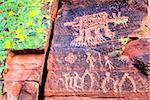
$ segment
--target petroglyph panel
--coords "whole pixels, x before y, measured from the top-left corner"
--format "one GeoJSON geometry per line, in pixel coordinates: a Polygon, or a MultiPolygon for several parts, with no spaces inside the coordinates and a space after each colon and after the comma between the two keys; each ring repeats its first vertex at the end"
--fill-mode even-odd
{"type": "Polygon", "coordinates": [[[118,14],[112,13],[113,18],[108,18],[108,14],[105,12],[101,12],[99,13],[94,14],[90,15],[87,15],[79,17],[76,17],[72,22],[68,22],[64,23],[64,26],[70,26],[76,28],[79,32],[76,37],[71,43],[70,45],[73,46],[85,47],[90,46],[94,46],[104,40],[106,40],[100,31],[100,30],[104,30],[105,36],[111,39],[112,38],[114,37],[114,32],[111,31],[108,24],[110,23],[114,23],[114,26],[116,26],[120,24],[124,25],[123,26],[123,27],[127,27],[128,17],[126,16],[121,16],[121,12],[116,13],[118,14]],[[94,32],[94,36],[92,36],[92,31],[94,32]]]}
{"type": "Polygon", "coordinates": [[[109,3],[99,4],[90,5],[85,7],[78,7],[75,9],[66,10],[62,9],[58,15],[57,20],[55,27],[54,33],[55,33],[53,41],[53,46],[58,47],[72,47],[76,48],[77,47],[84,48],[96,46],[105,42],[111,41],[115,39],[119,39],[123,37],[127,37],[135,31],[140,28],[140,25],[143,19],[148,14],[145,12],[141,11],[137,9],[130,9],[127,3],[113,2],[109,3]]]}
{"type": "Polygon", "coordinates": [[[54,52],[51,52],[51,54],[56,56],[52,57],[55,59],[53,63],[54,63],[52,68],[49,72],[48,76],[49,78],[47,79],[45,92],[48,93],[52,93],[51,96],[54,93],[63,93],[64,95],[68,95],[68,93],[73,94],[76,92],[78,92],[82,94],[90,93],[98,93],[96,92],[103,93],[107,93],[112,92],[116,93],[133,92],[146,92],[150,91],[149,88],[149,79],[138,71],[131,63],[126,61],[119,58],[112,58],[106,55],[101,55],[97,52],[94,52],[91,50],[76,49],[66,48],[68,49],[53,48],[54,52]],[[117,65],[116,63],[117,60],[117,65]]]}
{"type": "MultiPolygon", "coordinates": [[[[45,95],[78,95],[90,95],[106,93],[123,93],[130,92],[134,93],[141,92],[150,92],[150,79],[144,75],[138,70],[139,66],[134,66],[138,63],[136,60],[143,63],[147,66],[147,64],[150,60],[150,53],[146,44],[149,44],[148,39],[141,37],[137,37],[141,39],[131,41],[131,37],[134,38],[133,34],[139,34],[141,29],[141,24],[143,20],[147,14],[143,7],[142,10],[135,7],[131,6],[126,2],[108,2],[98,3],[94,2],[86,5],[74,5],[76,6],[69,4],[73,2],[69,1],[71,2],[64,4],[58,14],[55,25],[54,31],[54,35],[49,58],[48,65],[48,77],[46,82],[45,95]],[[142,42],[141,40],[144,40],[148,42],[142,42]],[[139,49],[141,52],[137,53],[139,49]],[[143,50],[142,47],[146,47],[143,50]]],[[[136,36],[142,36],[142,31],[141,34],[136,36]]],[[[148,68],[143,70],[147,70],[148,68]]]]}

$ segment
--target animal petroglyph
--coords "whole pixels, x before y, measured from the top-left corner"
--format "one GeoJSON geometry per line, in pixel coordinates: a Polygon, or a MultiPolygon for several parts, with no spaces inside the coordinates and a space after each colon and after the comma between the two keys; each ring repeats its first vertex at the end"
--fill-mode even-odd
{"type": "Polygon", "coordinates": [[[118,12],[118,14],[112,13],[113,17],[114,18],[118,18],[119,16],[120,20],[116,20],[114,23],[114,26],[116,26],[120,24],[121,24],[125,27],[129,26],[127,25],[128,19],[128,17],[124,16],[121,17],[121,12],[118,12]]]}
{"type": "Polygon", "coordinates": [[[118,92],[117,88],[118,82],[118,80],[114,80],[114,79],[110,77],[110,73],[108,72],[106,72],[106,76],[102,82],[101,86],[104,93],[108,92],[107,88],[106,87],[106,83],[112,81],[113,83],[113,90],[114,92],[118,92]]]}
{"type": "Polygon", "coordinates": [[[95,70],[94,69],[94,63],[96,60],[91,54],[90,52],[86,52],[87,57],[86,62],[89,63],[89,71],[95,70]]]}
{"type": "Polygon", "coordinates": [[[124,26],[127,26],[128,18],[129,17],[125,16],[115,15],[113,12],[113,17],[115,18],[108,18],[108,14],[105,12],[100,12],[95,14],[82,16],[80,17],[76,17],[72,22],[68,22],[64,23],[64,26],[71,26],[77,29],[78,31],[79,29],[79,32],[75,39],[72,41],[70,45],[73,46],[82,47],[86,47],[90,46],[95,45],[94,41],[95,42],[102,40],[106,40],[105,39],[100,31],[100,29],[103,29],[105,32],[105,36],[111,38],[113,38],[114,32],[111,31],[108,25],[108,23],[114,23],[115,26],[119,24],[124,24],[124,26]],[[93,30],[95,34],[93,37],[92,32],[93,30]]]}

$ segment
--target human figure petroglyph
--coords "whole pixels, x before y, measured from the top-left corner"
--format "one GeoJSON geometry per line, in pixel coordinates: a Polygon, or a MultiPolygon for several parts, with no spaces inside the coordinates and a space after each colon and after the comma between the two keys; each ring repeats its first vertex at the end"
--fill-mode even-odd
{"type": "Polygon", "coordinates": [[[84,88],[85,84],[84,86],[86,76],[89,76],[90,80],[89,83],[90,81],[90,85],[88,90],[92,90],[93,86],[94,86],[94,82],[97,82],[95,78],[94,79],[94,75],[90,72],[88,71],[90,70],[85,70],[84,74],[82,76],[78,76],[80,75],[76,72],[71,73],[73,74],[69,73],[67,73],[63,75],[64,79],[63,78],[59,78],[57,81],[57,85],[59,82],[63,82],[62,83],[65,87],[67,91],[73,91],[71,90],[75,91],[84,90],[84,88]]]}
{"type": "Polygon", "coordinates": [[[104,70],[103,69],[103,67],[101,55],[99,52],[98,55],[99,58],[98,58],[100,66],[100,71],[104,70]]]}
{"type": "Polygon", "coordinates": [[[105,74],[106,76],[102,82],[101,87],[104,93],[108,92],[107,88],[106,87],[106,83],[112,81],[113,83],[113,90],[114,92],[118,92],[117,86],[119,81],[118,80],[114,80],[113,77],[112,79],[109,72],[106,72],[105,74]]]}
{"type": "Polygon", "coordinates": [[[60,79],[57,81],[62,81],[62,82],[66,88],[66,90],[71,91],[72,90],[76,91],[83,90],[83,87],[81,83],[79,84],[78,85],[78,81],[81,82],[82,80],[82,79],[78,74],[77,72],[73,72],[73,74],[69,73],[67,73],[63,75],[65,79],[64,81],[62,78],[58,78],[60,79]]]}
{"type": "Polygon", "coordinates": [[[67,73],[62,76],[65,78],[59,78],[57,82],[57,84],[61,82],[62,82],[62,83],[65,87],[67,91],[81,91],[86,89],[83,87],[87,86],[85,84],[85,80],[87,79],[84,79],[88,76],[89,78],[88,83],[90,83],[90,85],[88,89],[88,90],[92,90],[95,84],[95,83],[100,85],[97,86],[100,86],[103,92],[105,93],[111,91],[108,87],[105,86],[108,84],[110,83],[108,82],[112,82],[112,91],[117,92],[115,93],[119,92],[123,92],[122,87],[123,85],[126,81],[127,78],[131,83],[133,87],[132,86],[132,91],[135,92],[136,92],[137,88],[136,90],[136,85],[133,78],[128,74],[130,73],[124,73],[124,74],[120,80],[118,78],[114,79],[115,78],[111,77],[111,73],[110,72],[106,72],[101,84],[99,83],[98,82],[96,79],[94,74],[92,73],[87,69],[86,69],[84,73],[82,73],[84,74],[80,76],[77,72],[67,73]]]}
{"type": "Polygon", "coordinates": [[[124,74],[121,80],[118,85],[119,87],[119,92],[122,92],[122,87],[124,83],[126,80],[127,79],[131,81],[129,82],[131,82],[133,87],[132,91],[135,92],[136,92],[137,88],[136,90],[136,85],[133,79],[129,74],[130,73],[124,73],[124,74]]]}
{"type": "Polygon", "coordinates": [[[113,12],[113,17],[116,17],[114,18],[108,18],[108,14],[105,12],[100,12],[95,14],[89,15],[87,15],[75,18],[73,21],[74,22],[68,22],[64,23],[64,26],[71,26],[78,29],[79,31],[79,33],[76,38],[72,41],[70,45],[73,46],[86,47],[90,46],[94,44],[96,44],[92,42],[97,42],[99,40],[105,40],[105,39],[102,34],[101,35],[100,29],[104,29],[105,33],[105,36],[111,38],[112,38],[114,34],[115,33],[111,31],[108,25],[108,23],[114,23],[115,26],[119,24],[124,24],[124,26],[127,26],[128,18],[129,17],[125,16],[115,15],[113,12]],[[91,30],[95,32],[95,36],[92,36],[91,30]]]}
{"type": "Polygon", "coordinates": [[[109,66],[107,67],[111,70],[115,68],[114,67],[112,63],[109,59],[109,57],[105,55],[104,57],[105,61],[105,66],[109,66]]]}
{"type": "Polygon", "coordinates": [[[96,60],[91,54],[90,52],[86,52],[87,57],[86,62],[89,63],[89,71],[93,71],[94,69],[94,63],[96,60]]]}

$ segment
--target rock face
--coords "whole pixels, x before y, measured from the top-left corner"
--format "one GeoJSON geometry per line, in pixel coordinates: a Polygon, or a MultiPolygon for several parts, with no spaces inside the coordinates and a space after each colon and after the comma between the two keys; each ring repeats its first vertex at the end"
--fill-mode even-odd
{"type": "Polygon", "coordinates": [[[14,100],[18,98],[20,100],[37,100],[39,88],[40,74],[41,76],[42,67],[44,59],[43,54],[26,54],[14,55],[13,53],[9,53],[7,58],[6,61],[7,68],[4,73],[4,83],[3,94],[4,92],[3,99],[6,100],[14,100]]]}
{"type": "MultiPolygon", "coordinates": [[[[106,99],[106,98],[114,100],[115,99],[125,99],[130,100],[134,99],[141,100],[150,100],[150,37],[149,26],[145,26],[150,22],[145,22],[148,17],[147,8],[148,10],[147,0],[129,0],[128,2],[124,0],[121,1],[115,0],[62,0],[62,4],[59,10],[55,19],[54,27],[51,27],[53,35],[52,44],[50,44],[50,52],[46,52],[49,54],[46,60],[44,59],[47,55],[41,54],[20,54],[14,55],[13,53],[9,53],[6,60],[7,69],[4,72],[4,77],[3,100],[13,100],[17,99],[22,100],[38,100],[38,96],[40,93],[39,89],[41,76],[41,72],[46,73],[42,66],[47,66],[48,73],[46,79],[44,93],[45,100],[94,100],[92,99],[101,100],[106,99]]],[[[58,11],[52,11],[55,13],[58,11]]],[[[51,14],[53,17],[53,13],[51,14]]]]}
{"type": "Polygon", "coordinates": [[[101,0],[80,0],[80,3],[75,0],[68,1],[66,0],[61,9],[58,13],[56,20],[54,31],[54,35],[48,62],[48,75],[46,83],[45,92],[45,96],[75,96],[73,95],[85,96],[91,98],[92,96],[97,97],[117,97],[130,98],[139,98],[132,95],[134,94],[137,95],[145,93],[145,99],[149,99],[150,86],[150,80],[147,76],[149,70],[146,70],[149,68],[148,64],[150,60],[150,51],[149,47],[150,43],[149,33],[146,31],[142,31],[143,27],[142,24],[147,15],[147,5],[145,1],[137,1],[137,4],[133,1],[127,2],[116,1],[106,2],[101,2],[101,0]],[[140,72],[139,67],[145,72],[147,72],[146,76],[140,72]],[[138,63],[144,64],[143,66],[138,63]]]}

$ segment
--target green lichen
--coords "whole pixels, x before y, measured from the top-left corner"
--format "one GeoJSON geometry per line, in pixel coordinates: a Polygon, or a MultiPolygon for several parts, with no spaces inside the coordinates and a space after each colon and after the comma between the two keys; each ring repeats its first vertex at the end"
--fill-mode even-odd
{"type": "MultiPolygon", "coordinates": [[[[52,0],[47,0],[47,2],[43,2],[40,0],[2,0],[0,4],[0,51],[3,50],[15,49],[16,50],[25,49],[29,49],[42,48],[44,43],[46,42],[46,40],[47,32],[44,30],[49,27],[49,9],[40,9],[45,6],[50,6],[52,0]]],[[[44,1],[46,0],[42,0],[44,1]]]]}
{"type": "MultiPolygon", "coordinates": [[[[4,62],[6,58],[7,52],[9,50],[13,50],[34,49],[42,49],[46,40],[48,32],[45,30],[49,28],[49,15],[50,11],[49,7],[51,6],[52,2],[52,0],[0,0],[0,74],[2,74],[3,69],[5,69],[6,68],[4,62]]],[[[1,85],[0,87],[1,89],[1,85]]]]}
{"type": "Polygon", "coordinates": [[[4,62],[6,58],[7,51],[0,51],[0,80],[2,80],[2,73],[5,68],[6,68],[4,62]]]}
{"type": "Polygon", "coordinates": [[[129,42],[129,38],[121,38],[120,41],[123,45],[127,44],[129,42]]]}
{"type": "Polygon", "coordinates": [[[4,1],[0,6],[0,34],[0,46],[1,44],[0,50],[4,50],[13,49],[17,50],[24,49],[29,49],[42,48],[42,46],[45,42],[46,40],[47,32],[43,29],[45,29],[49,27],[48,21],[49,23],[49,9],[45,10],[40,9],[44,6],[44,3],[41,2],[41,0],[6,0],[8,1],[4,1]]]}
{"type": "Polygon", "coordinates": [[[2,63],[6,56],[5,49],[6,51],[12,49],[16,50],[27,49],[31,49],[42,48],[44,43],[46,42],[47,31],[46,33],[45,29],[49,27],[49,23],[48,25],[49,19],[49,9],[40,9],[46,5],[49,6],[51,5],[47,5],[52,3],[47,3],[52,1],[53,0],[49,0],[48,2],[41,2],[41,0],[2,0],[0,4],[0,62],[2,63]]]}

